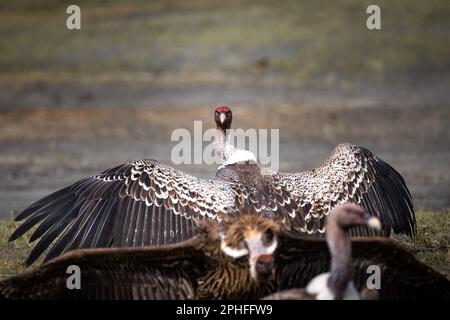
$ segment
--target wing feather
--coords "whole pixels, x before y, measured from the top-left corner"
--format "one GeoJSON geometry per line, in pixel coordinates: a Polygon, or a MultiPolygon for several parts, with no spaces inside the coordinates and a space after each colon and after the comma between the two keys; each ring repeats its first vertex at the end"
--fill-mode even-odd
{"type": "Polygon", "coordinates": [[[199,274],[204,273],[209,260],[201,249],[201,238],[194,238],[182,243],[158,247],[118,248],[75,250],[25,273],[0,282],[0,299],[116,299],[195,299],[196,280],[199,274]],[[69,275],[66,268],[71,265],[77,265],[80,269],[81,275],[80,280],[81,290],[68,290],[66,282],[69,275]]]}
{"type": "Polygon", "coordinates": [[[30,238],[34,240],[40,239],[27,261],[28,265],[34,262],[47,248],[51,247],[44,261],[73,249],[92,247],[107,247],[136,246],[173,243],[185,240],[196,233],[197,221],[204,219],[218,219],[218,214],[234,206],[234,198],[230,196],[227,184],[218,180],[210,181],[194,177],[153,160],[140,160],[109,169],[100,174],[85,178],[34,203],[17,216],[16,220],[28,219],[10,236],[10,241],[15,240],[33,227],[39,225],[30,238]]]}
{"type": "MultiPolygon", "coordinates": [[[[360,203],[369,213],[379,217],[384,227],[383,233],[379,235],[389,235],[392,229],[395,233],[405,233],[413,237],[416,231],[415,218],[411,196],[404,180],[398,172],[388,164],[363,147],[347,144],[339,144],[327,160],[317,167],[308,171],[297,173],[280,173],[280,179],[288,190],[297,198],[302,210],[297,210],[295,220],[304,220],[307,227],[298,231],[315,234],[323,233],[324,229],[320,227],[324,219],[337,204],[348,202],[360,203]]],[[[354,228],[350,233],[355,236],[360,235],[372,236],[377,234],[366,228],[354,228]]]]}
{"type": "MultiPolygon", "coordinates": [[[[368,266],[379,266],[381,273],[381,287],[379,291],[380,299],[450,299],[450,281],[442,275],[418,260],[410,253],[390,239],[380,238],[352,238],[352,262],[355,286],[360,289],[365,288],[368,277],[374,273],[368,271],[368,266]]],[[[289,235],[280,236],[280,248],[277,253],[277,290],[305,287],[313,277],[321,273],[329,271],[330,263],[330,256],[325,239],[314,239],[289,235]]]]}

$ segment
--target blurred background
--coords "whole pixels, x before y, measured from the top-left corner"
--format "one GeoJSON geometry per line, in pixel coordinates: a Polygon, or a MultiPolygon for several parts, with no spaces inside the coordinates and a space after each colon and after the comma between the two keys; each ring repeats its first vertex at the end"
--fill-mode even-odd
{"type": "MultiPolygon", "coordinates": [[[[296,171],[309,169],[324,160],[339,142],[348,142],[363,145],[394,166],[404,177],[412,193],[417,208],[449,211],[450,204],[450,1],[399,0],[395,1],[299,1],[189,0],[167,1],[96,1],[19,0],[0,2],[0,218],[8,219],[41,197],[86,176],[127,161],[152,157],[170,165],[170,152],[175,143],[170,141],[172,131],[180,127],[193,130],[193,120],[204,120],[204,128],[213,127],[213,107],[220,104],[228,104],[234,110],[234,128],[280,128],[280,171],[296,171]],[[66,7],[77,3],[81,8],[81,30],[69,31],[66,27],[66,7]],[[381,7],[381,30],[368,30],[366,9],[372,3],[381,7]]],[[[214,176],[216,166],[184,165],[177,168],[205,178],[214,176]]]]}

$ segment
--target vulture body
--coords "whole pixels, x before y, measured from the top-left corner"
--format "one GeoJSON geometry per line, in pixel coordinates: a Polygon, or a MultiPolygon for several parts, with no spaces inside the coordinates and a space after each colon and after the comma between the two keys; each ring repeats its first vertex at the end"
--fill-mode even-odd
{"type": "MultiPolygon", "coordinates": [[[[450,300],[450,282],[446,277],[419,261],[410,253],[392,240],[384,237],[363,238],[351,238],[352,249],[351,270],[356,290],[364,296],[375,296],[383,300],[450,300]],[[381,278],[381,287],[375,295],[367,291],[366,285],[369,278],[375,272],[369,266],[379,267],[381,278]]],[[[331,257],[325,241],[321,239],[300,239],[284,237],[279,246],[283,248],[278,254],[282,256],[282,260],[278,257],[276,268],[277,291],[282,291],[307,287],[313,277],[326,273],[330,270],[331,257]]]]}
{"type": "Polygon", "coordinates": [[[326,220],[326,244],[322,241],[282,238],[286,242],[281,242],[279,255],[283,257],[277,259],[277,292],[264,299],[313,300],[342,300],[407,299],[450,299],[450,281],[440,274],[419,261],[412,255],[389,239],[383,238],[364,238],[351,240],[348,233],[352,227],[365,225],[370,228],[377,229],[382,228],[379,219],[366,213],[362,207],[350,203],[336,206],[326,220]]]}
{"type": "Polygon", "coordinates": [[[154,160],[140,160],[123,164],[79,181],[40,200],[28,207],[17,216],[16,220],[25,220],[10,237],[11,242],[38,224],[29,241],[38,241],[27,260],[28,266],[50,247],[43,262],[72,250],[82,248],[117,247],[134,247],[175,243],[188,239],[198,232],[198,223],[204,220],[220,221],[231,212],[244,209],[266,216],[274,216],[284,219],[284,229],[296,234],[323,237],[325,218],[336,205],[347,202],[358,203],[381,220],[384,229],[380,234],[363,227],[352,229],[351,234],[356,236],[379,235],[388,236],[391,231],[413,235],[415,231],[415,218],[410,194],[402,177],[396,170],[364,148],[348,144],[340,144],[323,164],[309,171],[298,173],[280,173],[270,172],[249,161],[231,163],[234,156],[227,153],[226,131],[231,125],[231,110],[222,106],[215,110],[215,118],[217,126],[216,150],[227,163],[219,168],[214,179],[209,180],[197,178],[154,160]]]}
{"type": "Polygon", "coordinates": [[[279,225],[272,220],[255,215],[244,215],[227,223],[220,224],[210,221],[204,222],[195,237],[177,244],[131,248],[115,248],[81,249],[70,252],[23,274],[4,281],[0,282],[0,299],[126,299],[147,300],[174,299],[178,300],[205,299],[254,299],[271,292],[270,286],[273,273],[273,254],[277,245],[276,235],[280,230],[279,225]],[[80,289],[68,289],[67,284],[70,274],[67,273],[68,266],[78,265],[80,272],[80,289]]]}
{"type": "MultiPolygon", "coordinates": [[[[315,277],[320,276],[330,268],[331,257],[325,239],[293,236],[282,230],[282,223],[279,219],[244,213],[226,216],[220,224],[214,221],[205,221],[200,224],[199,233],[191,239],[175,244],[134,248],[108,248],[75,250],[22,274],[0,282],[0,299],[259,299],[279,291],[276,295],[286,297],[287,293],[298,298],[298,292],[305,294],[305,290],[284,291],[295,288],[303,288],[315,277]],[[72,265],[79,266],[81,273],[81,289],[67,289],[67,268],[72,265]]],[[[352,261],[350,269],[352,273],[353,284],[358,291],[364,290],[368,276],[367,267],[373,265],[380,267],[380,288],[377,293],[380,299],[450,299],[450,283],[446,278],[417,260],[410,254],[387,238],[354,238],[352,242],[352,261]]],[[[308,292],[306,297],[316,299],[315,295],[308,292]]]]}

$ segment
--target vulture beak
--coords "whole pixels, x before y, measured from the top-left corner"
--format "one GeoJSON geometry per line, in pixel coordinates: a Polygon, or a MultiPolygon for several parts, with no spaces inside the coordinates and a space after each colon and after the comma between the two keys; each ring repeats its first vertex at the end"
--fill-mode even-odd
{"type": "Polygon", "coordinates": [[[256,260],[255,267],[257,274],[265,278],[271,276],[274,270],[274,258],[272,255],[268,254],[262,254],[258,256],[256,260]]]}
{"type": "Polygon", "coordinates": [[[220,113],[219,119],[221,124],[223,124],[226,118],[226,115],[224,113],[220,113]]]}
{"type": "Polygon", "coordinates": [[[365,219],[367,219],[366,222],[367,226],[373,229],[380,231],[382,230],[382,226],[380,221],[377,217],[371,216],[370,216],[365,219]]]}
{"type": "Polygon", "coordinates": [[[263,245],[260,237],[253,237],[246,240],[250,253],[250,272],[253,279],[257,281],[262,281],[267,280],[273,275],[275,267],[275,259],[273,254],[277,246],[277,242],[275,239],[272,244],[267,247],[263,245]]]}

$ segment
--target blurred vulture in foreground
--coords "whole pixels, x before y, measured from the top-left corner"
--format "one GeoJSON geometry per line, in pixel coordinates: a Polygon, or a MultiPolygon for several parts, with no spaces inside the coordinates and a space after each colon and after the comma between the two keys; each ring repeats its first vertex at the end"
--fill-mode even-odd
{"type": "Polygon", "coordinates": [[[82,248],[117,247],[135,247],[174,243],[189,239],[198,232],[198,225],[202,220],[220,221],[232,212],[244,209],[260,215],[280,218],[283,222],[283,229],[301,235],[324,236],[324,219],[336,205],[348,202],[358,203],[381,220],[384,230],[378,234],[363,226],[354,227],[349,233],[356,236],[379,235],[388,236],[392,231],[413,236],[415,231],[415,221],[411,196],[401,175],[388,164],[362,147],[348,144],[339,144],[327,160],[312,170],[299,173],[276,173],[257,166],[253,153],[237,149],[230,143],[227,131],[231,128],[232,114],[228,107],[222,106],[215,109],[216,134],[214,142],[215,151],[223,163],[212,180],[201,179],[187,174],[154,160],[140,160],[123,164],[79,181],[40,200],[28,207],[17,216],[16,220],[25,220],[9,238],[12,242],[37,225],[29,241],[38,241],[27,260],[27,265],[31,264],[48,249],[44,262],[71,250],[82,248]]]}
{"type": "Polygon", "coordinates": [[[450,281],[442,275],[419,261],[410,253],[392,240],[384,238],[349,238],[348,231],[355,226],[365,226],[376,229],[380,229],[381,225],[378,219],[365,213],[362,207],[352,204],[346,204],[335,207],[326,222],[327,226],[326,241],[312,239],[300,241],[285,236],[281,243],[283,259],[277,259],[277,286],[278,292],[264,299],[333,300],[367,300],[384,299],[389,300],[402,299],[450,299],[450,281]],[[328,244],[328,250],[324,247],[328,244]]]}
{"type": "Polygon", "coordinates": [[[273,291],[270,287],[273,283],[274,255],[278,243],[277,236],[280,231],[280,225],[273,220],[256,215],[244,214],[232,222],[220,224],[210,221],[202,223],[199,234],[191,239],[178,244],[133,248],[86,249],[68,253],[19,276],[0,283],[0,297],[10,299],[233,299],[258,298],[273,291]],[[65,272],[70,265],[79,266],[81,273],[81,289],[68,290],[66,284],[69,275],[65,272]]]}
{"type": "Polygon", "coordinates": [[[313,279],[306,289],[307,297],[317,299],[360,299],[359,292],[366,288],[368,266],[374,265],[380,268],[380,288],[375,296],[381,299],[429,299],[450,298],[450,283],[446,278],[418,261],[410,254],[389,240],[384,238],[368,239],[355,239],[350,243],[346,233],[350,226],[380,227],[378,219],[364,214],[362,209],[353,205],[340,205],[332,211],[327,228],[331,257],[325,240],[295,237],[283,232],[279,220],[246,213],[227,218],[220,224],[212,221],[201,223],[199,235],[179,244],[137,248],[117,248],[77,250],[57,258],[19,276],[0,282],[0,298],[7,299],[259,299],[280,290],[304,287],[313,279]],[[67,289],[67,281],[71,275],[67,274],[68,266],[78,265],[80,272],[80,289],[67,289]],[[348,259],[353,252],[351,263],[348,259]],[[331,271],[325,274],[329,269],[331,260],[331,271]]]}
{"type": "MultiPolygon", "coordinates": [[[[351,258],[352,244],[347,234],[349,229],[354,226],[366,225],[374,229],[380,230],[381,226],[380,222],[377,218],[366,215],[361,207],[351,204],[336,207],[331,215],[326,219],[326,239],[331,258],[330,271],[315,276],[304,289],[297,289],[282,290],[263,299],[268,300],[272,299],[279,300],[360,300],[362,295],[355,287],[353,279],[352,263],[351,258]]],[[[360,289],[364,292],[363,296],[368,295],[372,297],[378,296],[377,290],[368,290],[367,286],[360,289]]]]}

